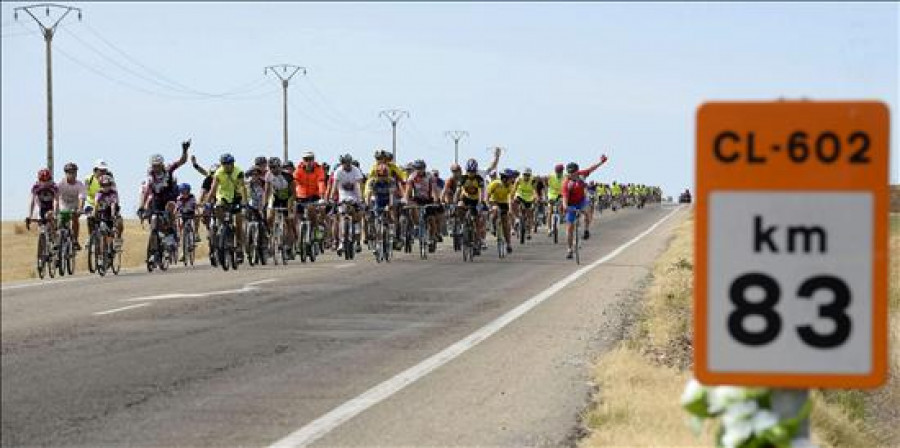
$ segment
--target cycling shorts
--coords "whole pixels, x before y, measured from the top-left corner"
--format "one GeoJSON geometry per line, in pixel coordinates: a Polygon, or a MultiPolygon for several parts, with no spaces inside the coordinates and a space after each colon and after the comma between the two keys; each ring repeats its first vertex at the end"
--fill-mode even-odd
{"type": "Polygon", "coordinates": [[[590,204],[589,200],[585,199],[585,200],[578,204],[570,204],[566,212],[566,223],[574,223],[578,216],[578,211],[582,210],[588,207],[590,204]]]}
{"type": "MultiPolygon", "coordinates": [[[[412,198],[412,202],[416,205],[421,206],[431,205],[434,204],[434,201],[430,199],[412,198]]],[[[438,207],[428,207],[424,210],[426,210],[426,216],[432,216],[438,213],[438,207]]]]}
{"type": "Polygon", "coordinates": [[[280,198],[277,198],[273,197],[272,204],[272,208],[286,208],[288,207],[289,199],[285,198],[284,199],[280,198]]]}
{"type": "Polygon", "coordinates": [[[497,203],[495,204],[499,209],[501,215],[505,215],[508,214],[510,205],[507,203],[497,203]]]}
{"type": "Polygon", "coordinates": [[[532,209],[534,205],[534,201],[527,201],[524,199],[520,197],[516,197],[516,202],[520,204],[523,208],[528,209],[532,209]]]}

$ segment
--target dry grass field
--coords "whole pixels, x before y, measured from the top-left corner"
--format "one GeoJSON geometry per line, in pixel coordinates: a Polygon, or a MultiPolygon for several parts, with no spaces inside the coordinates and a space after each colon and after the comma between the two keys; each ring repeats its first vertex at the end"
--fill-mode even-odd
{"type": "MultiPolygon", "coordinates": [[[[24,222],[3,221],[2,226],[2,243],[0,281],[5,282],[37,278],[34,264],[37,240],[37,228],[33,225],[31,231],[26,230],[24,222]]],[[[123,267],[132,267],[143,266],[148,232],[147,228],[142,228],[138,220],[125,220],[124,240],[123,267]]],[[[76,275],[83,275],[88,274],[85,251],[82,251],[76,261],[76,275]]],[[[205,244],[201,244],[197,250],[197,260],[203,260],[207,258],[208,251],[205,244]]],[[[83,219],[80,240],[83,246],[87,235],[87,227],[83,219]]],[[[201,231],[201,239],[205,239],[205,229],[201,231]]]]}

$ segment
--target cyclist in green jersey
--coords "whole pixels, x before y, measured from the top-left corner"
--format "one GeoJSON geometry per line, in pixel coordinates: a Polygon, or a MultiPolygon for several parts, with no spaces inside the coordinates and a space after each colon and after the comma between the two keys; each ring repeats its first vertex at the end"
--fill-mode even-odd
{"type": "MultiPolygon", "coordinates": [[[[209,203],[219,206],[230,208],[235,218],[235,231],[237,238],[236,246],[238,263],[243,263],[244,234],[243,227],[243,217],[240,211],[242,205],[246,205],[248,194],[244,180],[244,172],[235,165],[234,157],[229,153],[224,153],[220,158],[220,166],[213,175],[213,181],[210,188],[209,203]]],[[[221,208],[216,209],[216,219],[221,219],[221,208]]]]}

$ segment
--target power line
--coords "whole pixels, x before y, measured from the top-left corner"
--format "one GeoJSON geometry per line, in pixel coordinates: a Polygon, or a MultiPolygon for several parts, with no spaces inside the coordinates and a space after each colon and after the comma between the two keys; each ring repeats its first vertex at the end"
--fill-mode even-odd
{"type": "Polygon", "coordinates": [[[405,117],[409,118],[409,112],[401,109],[391,109],[387,110],[382,110],[379,115],[388,119],[392,128],[392,153],[394,160],[398,160],[396,152],[397,141],[396,136],[397,125],[401,118],[405,116],[405,117]]]}

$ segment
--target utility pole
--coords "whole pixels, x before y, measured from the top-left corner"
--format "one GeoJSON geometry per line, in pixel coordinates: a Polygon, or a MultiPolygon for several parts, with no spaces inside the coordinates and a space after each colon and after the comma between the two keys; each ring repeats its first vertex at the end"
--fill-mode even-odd
{"type": "Polygon", "coordinates": [[[399,163],[397,158],[396,147],[396,134],[397,124],[402,117],[410,118],[408,111],[399,109],[382,110],[379,115],[385,117],[390,121],[392,128],[392,153],[395,163],[399,163]]]}
{"type": "Polygon", "coordinates": [[[453,131],[449,131],[445,132],[445,135],[450,138],[454,141],[455,148],[454,153],[454,163],[458,164],[458,157],[459,141],[463,138],[469,136],[467,131],[461,130],[457,130],[453,131]]]}
{"type": "Polygon", "coordinates": [[[270,71],[276,75],[281,81],[283,92],[283,138],[284,142],[283,157],[283,163],[289,162],[288,147],[288,115],[287,90],[291,79],[295,74],[299,72],[304,75],[307,73],[306,68],[289,64],[266,66],[263,73],[266,74],[270,71]],[[281,72],[277,71],[281,68],[281,72]]]}
{"type": "Polygon", "coordinates": [[[41,29],[45,41],[46,51],[46,71],[47,93],[47,167],[53,175],[54,172],[53,134],[52,93],[52,68],[51,49],[52,39],[59,23],[72,11],[77,11],[79,22],[82,18],[82,13],[80,8],[66,6],[53,4],[38,4],[27,6],[14,8],[14,17],[17,21],[19,11],[23,11],[29,15],[38,25],[41,29]],[[50,11],[52,7],[54,10],[61,9],[62,13],[51,26],[44,24],[31,10],[44,8],[46,17],[50,18],[50,11]]]}

